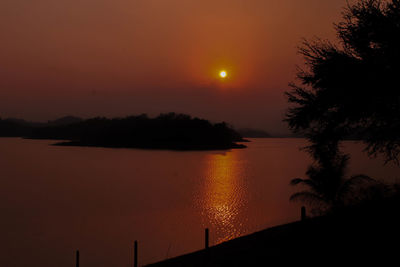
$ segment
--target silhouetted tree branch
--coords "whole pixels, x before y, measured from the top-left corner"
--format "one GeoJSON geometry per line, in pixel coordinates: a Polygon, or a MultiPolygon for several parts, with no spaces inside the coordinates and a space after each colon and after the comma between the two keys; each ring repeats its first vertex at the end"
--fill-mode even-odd
{"type": "Polygon", "coordinates": [[[349,156],[342,153],[339,148],[341,141],[350,138],[355,138],[363,141],[367,152],[372,156],[383,154],[387,161],[397,162],[400,154],[400,94],[398,78],[400,71],[400,1],[361,0],[353,5],[348,5],[343,14],[343,21],[335,25],[338,38],[337,45],[325,40],[317,39],[313,41],[304,40],[299,50],[305,61],[305,69],[299,69],[297,74],[298,82],[290,84],[291,90],[285,94],[291,105],[286,114],[286,120],[292,132],[304,134],[311,144],[306,148],[315,160],[306,173],[307,178],[296,178],[292,180],[291,185],[303,185],[308,188],[292,195],[291,200],[301,200],[313,205],[321,211],[339,208],[365,199],[379,193],[385,192],[385,187],[366,175],[358,175],[345,177],[349,156]]]}
{"type": "Polygon", "coordinates": [[[398,161],[400,150],[400,94],[398,78],[400,71],[400,1],[362,0],[353,5],[348,5],[343,14],[343,21],[335,25],[338,36],[338,45],[319,39],[312,41],[304,40],[303,44],[299,49],[299,53],[304,56],[306,67],[298,71],[298,83],[291,83],[292,90],[286,93],[288,102],[292,104],[286,115],[286,120],[293,131],[303,133],[314,144],[321,142],[338,142],[346,138],[355,138],[365,141],[366,149],[370,156],[375,156],[379,153],[385,155],[387,161],[398,161]]]}

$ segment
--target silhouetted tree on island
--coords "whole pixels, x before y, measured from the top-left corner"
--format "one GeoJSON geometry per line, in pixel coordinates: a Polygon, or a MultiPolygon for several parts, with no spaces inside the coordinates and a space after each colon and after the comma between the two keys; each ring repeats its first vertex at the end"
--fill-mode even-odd
{"type": "Polygon", "coordinates": [[[204,119],[194,118],[184,114],[166,113],[154,118],[150,118],[146,115],[132,116],[124,118],[116,118],[112,119],[102,118],[94,118],[73,123],[60,125],[53,123],[45,127],[34,128],[28,137],[39,139],[50,139],[69,140],[58,145],[73,146],[123,147],[130,148],[166,149],[181,150],[200,150],[219,149],[242,148],[246,146],[234,143],[244,141],[240,135],[228,125],[223,122],[214,124],[204,119]]]}
{"type": "Polygon", "coordinates": [[[38,139],[69,140],[56,144],[67,146],[87,146],[110,147],[185,150],[205,150],[239,148],[245,148],[245,145],[235,143],[247,141],[229,125],[225,122],[217,123],[212,123],[204,119],[194,118],[185,114],[171,113],[161,114],[154,118],[150,118],[145,114],[120,118],[115,118],[111,119],[100,117],[84,120],[80,118],[69,116],[45,123],[40,123],[28,122],[23,120],[13,119],[0,120],[0,137],[20,137],[38,139]]]}
{"type": "Polygon", "coordinates": [[[328,207],[339,206],[346,202],[343,192],[357,191],[356,184],[373,181],[363,174],[346,180],[344,175],[349,157],[340,152],[339,147],[340,141],[351,138],[362,140],[366,145],[365,149],[371,157],[380,153],[384,155],[387,161],[393,161],[397,163],[400,152],[400,94],[398,78],[400,71],[400,1],[361,0],[353,5],[348,5],[343,14],[343,21],[335,25],[338,38],[338,45],[325,40],[305,41],[299,51],[305,58],[306,69],[299,69],[297,77],[300,83],[291,83],[292,90],[286,94],[291,105],[285,119],[294,133],[301,133],[312,143],[307,149],[316,161],[307,171],[308,179],[293,179],[292,184],[306,184],[312,191],[303,191],[293,195],[292,199],[318,200],[328,207]]]}

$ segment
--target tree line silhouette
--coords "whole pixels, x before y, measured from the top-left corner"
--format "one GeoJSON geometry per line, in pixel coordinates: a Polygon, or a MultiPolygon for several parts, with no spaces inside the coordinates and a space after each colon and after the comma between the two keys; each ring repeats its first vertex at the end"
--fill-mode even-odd
{"type": "Polygon", "coordinates": [[[184,114],[169,113],[162,114],[154,118],[150,118],[145,114],[123,118],[117,118],[111,119],[100,117],[85,120],[81,120],[73,117],[61,119],[43,124],[33,124],[22,121],[10,120],[0,120],[0,134],[3,136],[19,136],[36,139],[44,139],[67,140],[56,144],[68,146],[72,145],[81,146],[117,147],[138,148],[192,150],[224,149],[235,148],[241,148],[246,147],[235,142],[245,141],[234,129],[224,122],[220,123],[212,123],[206,120],[192,117],[184,114]]]}
{"type": "Polygon", "coordinates": [[[398,163],[400,152],[400,94],[398,78],[400,71],[400,1],[361,0],[353,4],[348,4],[343,13],[343,20],[335,25],[338,41],[336,45],[329,41],[318,39],[312,41],[304,40],[298,51],[304,58],[306,69],[299,68],[297,76],[299,82],[290,84],[292,90],[286,93],[290,107],[287,112],[285,120],[293,132],[306,136],[310,143],[306,149],[316,161],[309,167],[305,179],[297,178],[292,180],[292,185],[305,184],[309,189],[294,194],[291,199],[307,201],[322,210],[332,209],[368,198],[371,194],[361,194],[360,188],[367,186],[378,195],[387,194],[389,190],[381,183],[365,175],[357,175],[346,179],[346,170],[350,156],[339,150],[341,141],[351,138],[361,140],[365,145],[365,151],[372,157],[382,154],[388,162],[398,163]]]}

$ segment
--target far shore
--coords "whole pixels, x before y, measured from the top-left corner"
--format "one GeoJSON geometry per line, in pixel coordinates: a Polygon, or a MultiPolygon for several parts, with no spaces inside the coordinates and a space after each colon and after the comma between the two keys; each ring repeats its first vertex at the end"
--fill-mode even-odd
{"type": "MultiPolygon", "coordinates": [[[[96,143],[89,143],[77,141],[64,141],[62,142],[58,142],[52,145],[57,146],[71,146],[92,147],[115,148],[135,148],[140,149],[161,150],[165,150],[188,151],[195,151],[218,150],[241,149],[247,148],[247,146],[242,144],[233,143],[229,145],[207,145],[185,144],[153,144],[155,145],[149,144],[144,144],[136,143],[131,145],[127,144],[118,144],[96,143]]],[[[246,142],[250,142],[247,139],[246,142]]]]}

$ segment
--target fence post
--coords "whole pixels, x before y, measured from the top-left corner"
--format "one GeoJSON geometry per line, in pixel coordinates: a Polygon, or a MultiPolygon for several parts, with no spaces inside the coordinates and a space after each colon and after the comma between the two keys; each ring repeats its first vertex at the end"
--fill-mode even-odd
{"type": "Polygon", "coordinates": [[[205,230],[205,249],[208,249],[209,247],[209,230],[207,227],[205,230]]]}
{"type": "Polygon", "coordinates": [[[76,267],[79,267],[79,250],[77,250],[76,253],[76,267]]]}
{"type": "Polygon", "coordinates": [[[137,267],[138,265],[138,243],[135,239],[134,246],[134,267],[137,267]]]}
{"type": "Polygon", "coordinates": [[[305,221],[306,219],[306,209],[303,205],[301,208],[301,221],[305,221]]]}

